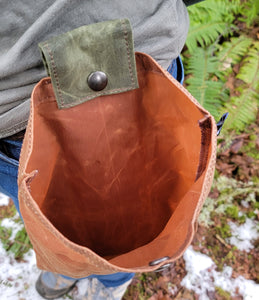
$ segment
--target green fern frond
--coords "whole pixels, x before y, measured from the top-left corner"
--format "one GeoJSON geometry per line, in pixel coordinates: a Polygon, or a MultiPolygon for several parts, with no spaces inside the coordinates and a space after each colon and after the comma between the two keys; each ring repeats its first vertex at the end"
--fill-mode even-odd
{"type": "Polygon", "coordinates": [[[237,74],[237,78],[243,80],[247,85],[248,83],[248,88],[253,89],[257,89],[259,94],[259,46],[259,42],[254,42],[253,46],[250,48],[245,59],[244,59],[238,75],[237,74]]]}
{"type": "Polygon", "coordinates": [[[226,2],[225,0],[208,0],[201,2],[193,6],[188,6],[188,10],[190,17],[190,22],[196,22],[203,23],[210,20],[214,19],[215,20],[224,20],[228,23],[232,23],[236,15],[241,13],[243,8],[241,5],[241,1],[239,0],[234,0],[226,2]]]}
{"type": "Polygon", "coordinates": [[[226,122],[225,129],[234,129],[237,131],[243,131],[246,127],[248,125],[255,121],[258,108],[258,104],[259,98],[258,93],[252,90],[248,89],[243,89],[243,87],[240,87],[239,90],[242,94],[238,97],[231,97],[230,103],[226,104],[225,109],[224,107],[223,111],[229,111],[229,116],[226,122]]]}
{"type": "Polygon", "coordinates": [[[237,90],[240,94],[239,98],[236,96],[231,98],[229,103],[225,106],[229,113],[227,128],[232,128],[240,131],[244,130],[246,126],[255,121],[258,109],[259,101],[259,42],[254,42],[251,47],[250,47],[246,56],[242,61],[242,65],[236,78],[240,79],[244,82],[237,90]]]}
{"type": "Polygon", "coordinates": [[[211,0],[207,0],[189,8],[190,22],[190,28],[186,43],[190,53],[193,53],[196,49],[199,44],[204,47],[209,45],[216,41],[220,36],[227,36],[236,28],[233,24],[233,20],[235,19],[235,15],[239,13],[240,7],[240,0],[231,1],[231,3],[222,0],[216,1],[211,0]]]}
{"type": "Polygon", "coordinates": [[[258,19],[259,13],[259,1],[254,0],[250,0],[248,1],[244,1],[243,6],[242,4],[243,10],[243,16],[239,17],[239,20],[243,22],[245,22],[248,27],[252,25],[254,21],[255,21],[258,19]],[[243,17],[244,16],[246,17],[243,17]]]}
{"type": "Polygon", "coordinates": [[[241,36],[239,37],[232,37],[229,42],[225,42],[221,45],[217,45],[217,56],[220,62],[220,71],[224,72],[225,76],[229,74],[229,71],[232,71],[232,66],[240,62],[242,58],[247,52],[253,41],[249,38],[245,36],[241,36]]]}
{"type": "MultiPolygon", "coordinates": [[[[184,54],[188,89],[199,102],[216,118],[220,117],[221,112],[229,111],[229,116],[227,120],[225,128],[240,131],[244,130],[246,126],[255,120],[259,102],[259,42],[253,40],[242,33],[242,29],[233,26],[236,20],[241,20],[240,14],[248,25],[255,20],[259,10],[259,1],[247,0],[235,0],[231,1],[219,0],[207,0],[194,6],[188,7],[190,18],[190,29],[186,43],[188,50],[184,54]],[[235,92],[235,96],[230,98],[230,92],[227,83],[228,77],[231,73],[233,78],[233,65],[240,64],[239,74],[235,78],[242,80],[239,86],[235,92]],[[235,31],[238,37],[231,37],[235,31]]],[[[239,82],[235,81],[235,85],[239,82]]]]}
{"type": "Polygon", "coordinates": [[[195,24],[191,26],[188,35],[186,42],[187,47],[191,54],[195,52],[199,44],[203,47],[204,47],[211,44],[218,38],[220,34],[227,35],[231,32],[232,28],[225,25],[228,25],[223,21],[220,22],[216,20],[203,24],[195,24]]]}
{"type": "Polygon", "coordinates": [[[193,96],[200,102],[202,106],[210,112],[215,118],[219,118],[219,109],[221,105],[221,94],[223,90],[224,83],[222,81],[218,81],[216,77],[213,77],[214,70],[217,70],[218,66],[218,61],[216,57],[212,56],[212,48],[206,49],[201,48],[197,48],[195,54],[192,55],[188,61],[186,73],[191,75],[186,81],[188,89],[193,96]]]}

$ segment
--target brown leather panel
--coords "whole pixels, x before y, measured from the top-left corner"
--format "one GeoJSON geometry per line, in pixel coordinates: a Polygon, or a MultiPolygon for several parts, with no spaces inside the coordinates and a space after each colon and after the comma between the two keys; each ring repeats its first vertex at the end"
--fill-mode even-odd
{"type": "Polygon", "coordinates": [[[169,256],[172,261],[178,258],[191,239],[194,232],[194,227],[192,223],[193,214],[200,196],[203,179],[204,174],[192,187],[188,192],[181,200],[178,206],[172,215],[172,216],[159,236],[148,244],[145,245],[126,254],[114,258],[109,262],[115,265],[126,268],[130,268],[138,266],[147,265],[156,257],[157,259],[162,257],[169,256]]]}
{"type": "Polygon", "coordinates": [[[34,150],[29,164],[38,170],[38,174],[33,181],[31,187],[33,195],[43,212],[56,228],[72,241],[81,245],[86,246],[102,256],[112,256],[125,253],[148,243],[158,236],[165,226],[184,195],[193,184],[198,166],[201,136],[198,120],[204,116],[178,89],[160,74],[147,71],[138,71],[140,89],[117,95],[101,97],[70,109],[58,110],[49,86],[42,86],[42,90],[38,90],[40,97],[35,96],[35,131],[34,150]]]}
{"type": "Polygon", "coordinates": [[[98,269],[101,270],[101,274],[106,274],[115,273],[116,271],[111,268],[105,271],[105,267],[101,260],[97,261],[94,256],[95,256],[88,251],[88,255],[85,255],[84,251],[79,251],[81,250],[74,251],[65,244],[63,239],[56,234],[52,225],[46,226],[46,224],[41,221],[41,216],[36,213],[34,205],[32,205],[30,200],[24,191],[26,191],[25,183],[24,181],[19,191],[20,193],[20,198],[24,200],[20,202],[21,210],[23,217],[26,221],[25,226],[36,253],[37,265],[40,269],[64,274],[76,278],[81,278],[90,275],[91,273],[98,274],[98,269]]]}
{"type": "MultiPolygon", "coordinates": [[[[50,80],[45,78],[38,84],[33,93],[31,114],[21,155],[21,166],[19,170],[19,201],[26,227],[37,254],[38,267],[78,278],[93,274],[104,274],[121,271],[153,271],[156,267],[148,267],[149,262],[164,256],[169,256],[171,261],[179,257],[190,242],[194,233],[194,225],[199,210],[209,190],[213,176],[216,134],[205,137],[214,141],[204,143],[205,151],[201,146],[202,136],[199,121],[208,115],[188,92],[176,82],[147,55],[136,54],[140,89],[116,95],[100,97],[69,109],[58,110],[50,80]],[[195,182],[197,170],[202,169],[199,179],[195,182]]],[[[209,115],[212,127],[207,130],[215,131],[215,123],[209,115]]]]}

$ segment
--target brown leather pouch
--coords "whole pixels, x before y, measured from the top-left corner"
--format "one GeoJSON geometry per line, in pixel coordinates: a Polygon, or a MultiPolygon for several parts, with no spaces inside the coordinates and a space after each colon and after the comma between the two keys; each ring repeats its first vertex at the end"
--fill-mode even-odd
{"type": "MultiPolygon", "coordinates": [[[[38,267],[47,270],[78,278],[94,274],[108,274],[118,272],[135,272],[152,271],[172,262],[181,256],[192,240],[198,215],[203,203],[209,192],[213,178],[216,152],[216,125],[213,118],[168,72],[164,70],[148,55],[136,52],[134,65],[127,69],[131,73],[136,65],[138,86],[126,91],[118,91],[100,95],[99,91],[90,101],[82,101],[63,109],[59,109],[57,103],[57,93],[53,85],[53,78],[45,78],[39,82],[32,93],[31,112],[22,150],[19,173],[19,195],[20,207],[27,231],[36,253],[38,267]]],[[[87,75],[94,70],[86,70],[87,75]]],[[[55,63],[55,52],[52,56],[55,63]]]]}

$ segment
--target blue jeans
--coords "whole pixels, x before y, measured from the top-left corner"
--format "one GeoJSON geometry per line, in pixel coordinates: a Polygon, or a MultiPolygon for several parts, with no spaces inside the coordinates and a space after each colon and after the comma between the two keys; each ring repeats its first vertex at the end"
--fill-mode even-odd
{"type": "MultiPolygon", "coordinates": [[[[18,141],[14,141],[7,138],[0,140],[0,192],[7,195],[12,199],[17,210],[21,217],[19,206],[18,197],[18,193],[17,178],[18,174],[19,158],[22,144],[22,140],[18,141]]],[[[115,273],[117,274],[105,275],[92,275],[88,277],[91,278],[96,277],[104,286],[109,287],[115,287],[121,285],[126,282],[133,278],[134,273],[115,273]]],[[[182,84],[184,77],[184,72],[182,62],[179,56],[177,59],[173,60],[168,69],[168,72],[182,84]]],[[[68,279],[73,279],[66,276],[62,276],[68,279]]]]}

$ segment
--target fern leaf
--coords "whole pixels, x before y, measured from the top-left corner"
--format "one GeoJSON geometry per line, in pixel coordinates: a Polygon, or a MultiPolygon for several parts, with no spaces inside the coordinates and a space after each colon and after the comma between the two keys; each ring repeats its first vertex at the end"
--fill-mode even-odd
{"type": "Polygon", "coordinates": [[[237,0],[226,3],[226,1],[220,0],[218,1],[208,0],[198,4],[194,6],[189,7],[190,23],[190,28],[186,43],[190,53],[194,53],[199,43],[203,47],[207,46],[211,44],[216,41],[219,36],[227,36],[236,28],[233,24],[233,20],[235,19],[235,15],[240,12],[240,0],[237,0]]]}
{"type": "Polygon", "coordinates": [[[253,47],[250,48],[245,59],[244,59],[238,75],[237,74],[237,78],[242,80],[249,85],[249,88],[255,89],[259,89],[259,42],[254,42],[253,47]]]}
{"type": "Polygon", "coordinates": [[[223,21],[220,22],[216,20],[217,21],[211,21],[207,23],[203,24],[198,24],[191,26],[188,35],[186,42],[187,47],[191,54],[195,52],[199,43],[202,47],[212,44],[218,37],[220,34],[224,33],[224,35],[228,35],[231,31],[231,27],[227,27],[225,22],[223,21]]]}
{"type": "Polygon", "coordinates": [[[252,90],[248,89],[243,90],[243,86],[239,88],[242,94],[238,97],[232,97],[229,103],[225,106],[224,111],[229,111],[229,116],[226,122],[226,129],[234,129],[237,131],[243,131],[246,127],[248,125],[255,121],[258,108],[258,104],[259,98],[258,93],[252,90]]]}
{"type": "Polygon", "coordinates": [[[221,45],[218,44],[216,54],[219,60],[219,70],[215,73],[222,81],[226,81],[227,76],[231,74],[233,71],[233,65],[238,63],[242,60],[243,56],[245,56],[253,42],[252,39],[249,38],[245,36],[241,36],[239,37],[234,37],[230,39],[230,42],[225,42],[221,45]]]}
{"type": "Polygon", "coordinates": [[[254,42],[251,47],[250,47],[246,56],[242,61],[242,65],[236,78],[241,79],[244,83],[238,87],[237,92],[241,93],[239,97],[236,96],[231,98],[229,103],[227,103],[224,110],[226,109],[229,111],[229,115],[228,122],[226,126],[227,128],[231,128],[240,131],[244,130],[246,126],[255,121],[258,109],[259,99],[259,42],[254,42]]]}
{"type": "Polygon", "coordinates": [[[239,37],[234,37],[230,39],[230,42],[225,42],[221,45],[218,45],[218,56],[220,61],[223,65],[223,69],[225,70],[224,65],[231,65],[239,63],[244,55],[245,55],[251,45],[253,41],[249,38],[245,36],[241,36],[239,37]]]}
{"type": "Polygon", "coordinates": [[[203,23],[206,21],[211,20],[225,20],[228,24],[232,23],[235,18],[235,14],[236,15],[241,13],[243,8],[241,5],[241,1],[239,0],[234,0],[226,2],[225,0],[207,0],[197,4],[194,6],[189,6],[188,9],[190,17],[190,21],[198,22],[203,23]]]}
{"type": "Polygon", "coordinates": [[[212,56],[212,48],[206,49],[201,48],[197,48],[195,53],[192,55],[188,61],[186,72],[187,75],[191,75],[186,81],[188,89],[193,96],[200,102],[203,107],[209,111],[215,118],[219,118],[219,109],[221,105],[221,95],[223,88],[224,83],[222,81],[218,81],[217,78],[213,77],[214,72],[218,67],[218,62],[216,57],[212,56]]]}
{"type": "Polygon", "coordinates": [[[244,18],[243,16],[238,19],[241,21],[245,22],[248,27],[252,25],[254,21],[255,21],[258,19],[259,11],[259,1],[251,0],[249,1],[245,1],[242,6],[243,10],[243,15],[246,17],[244,18]]]}

